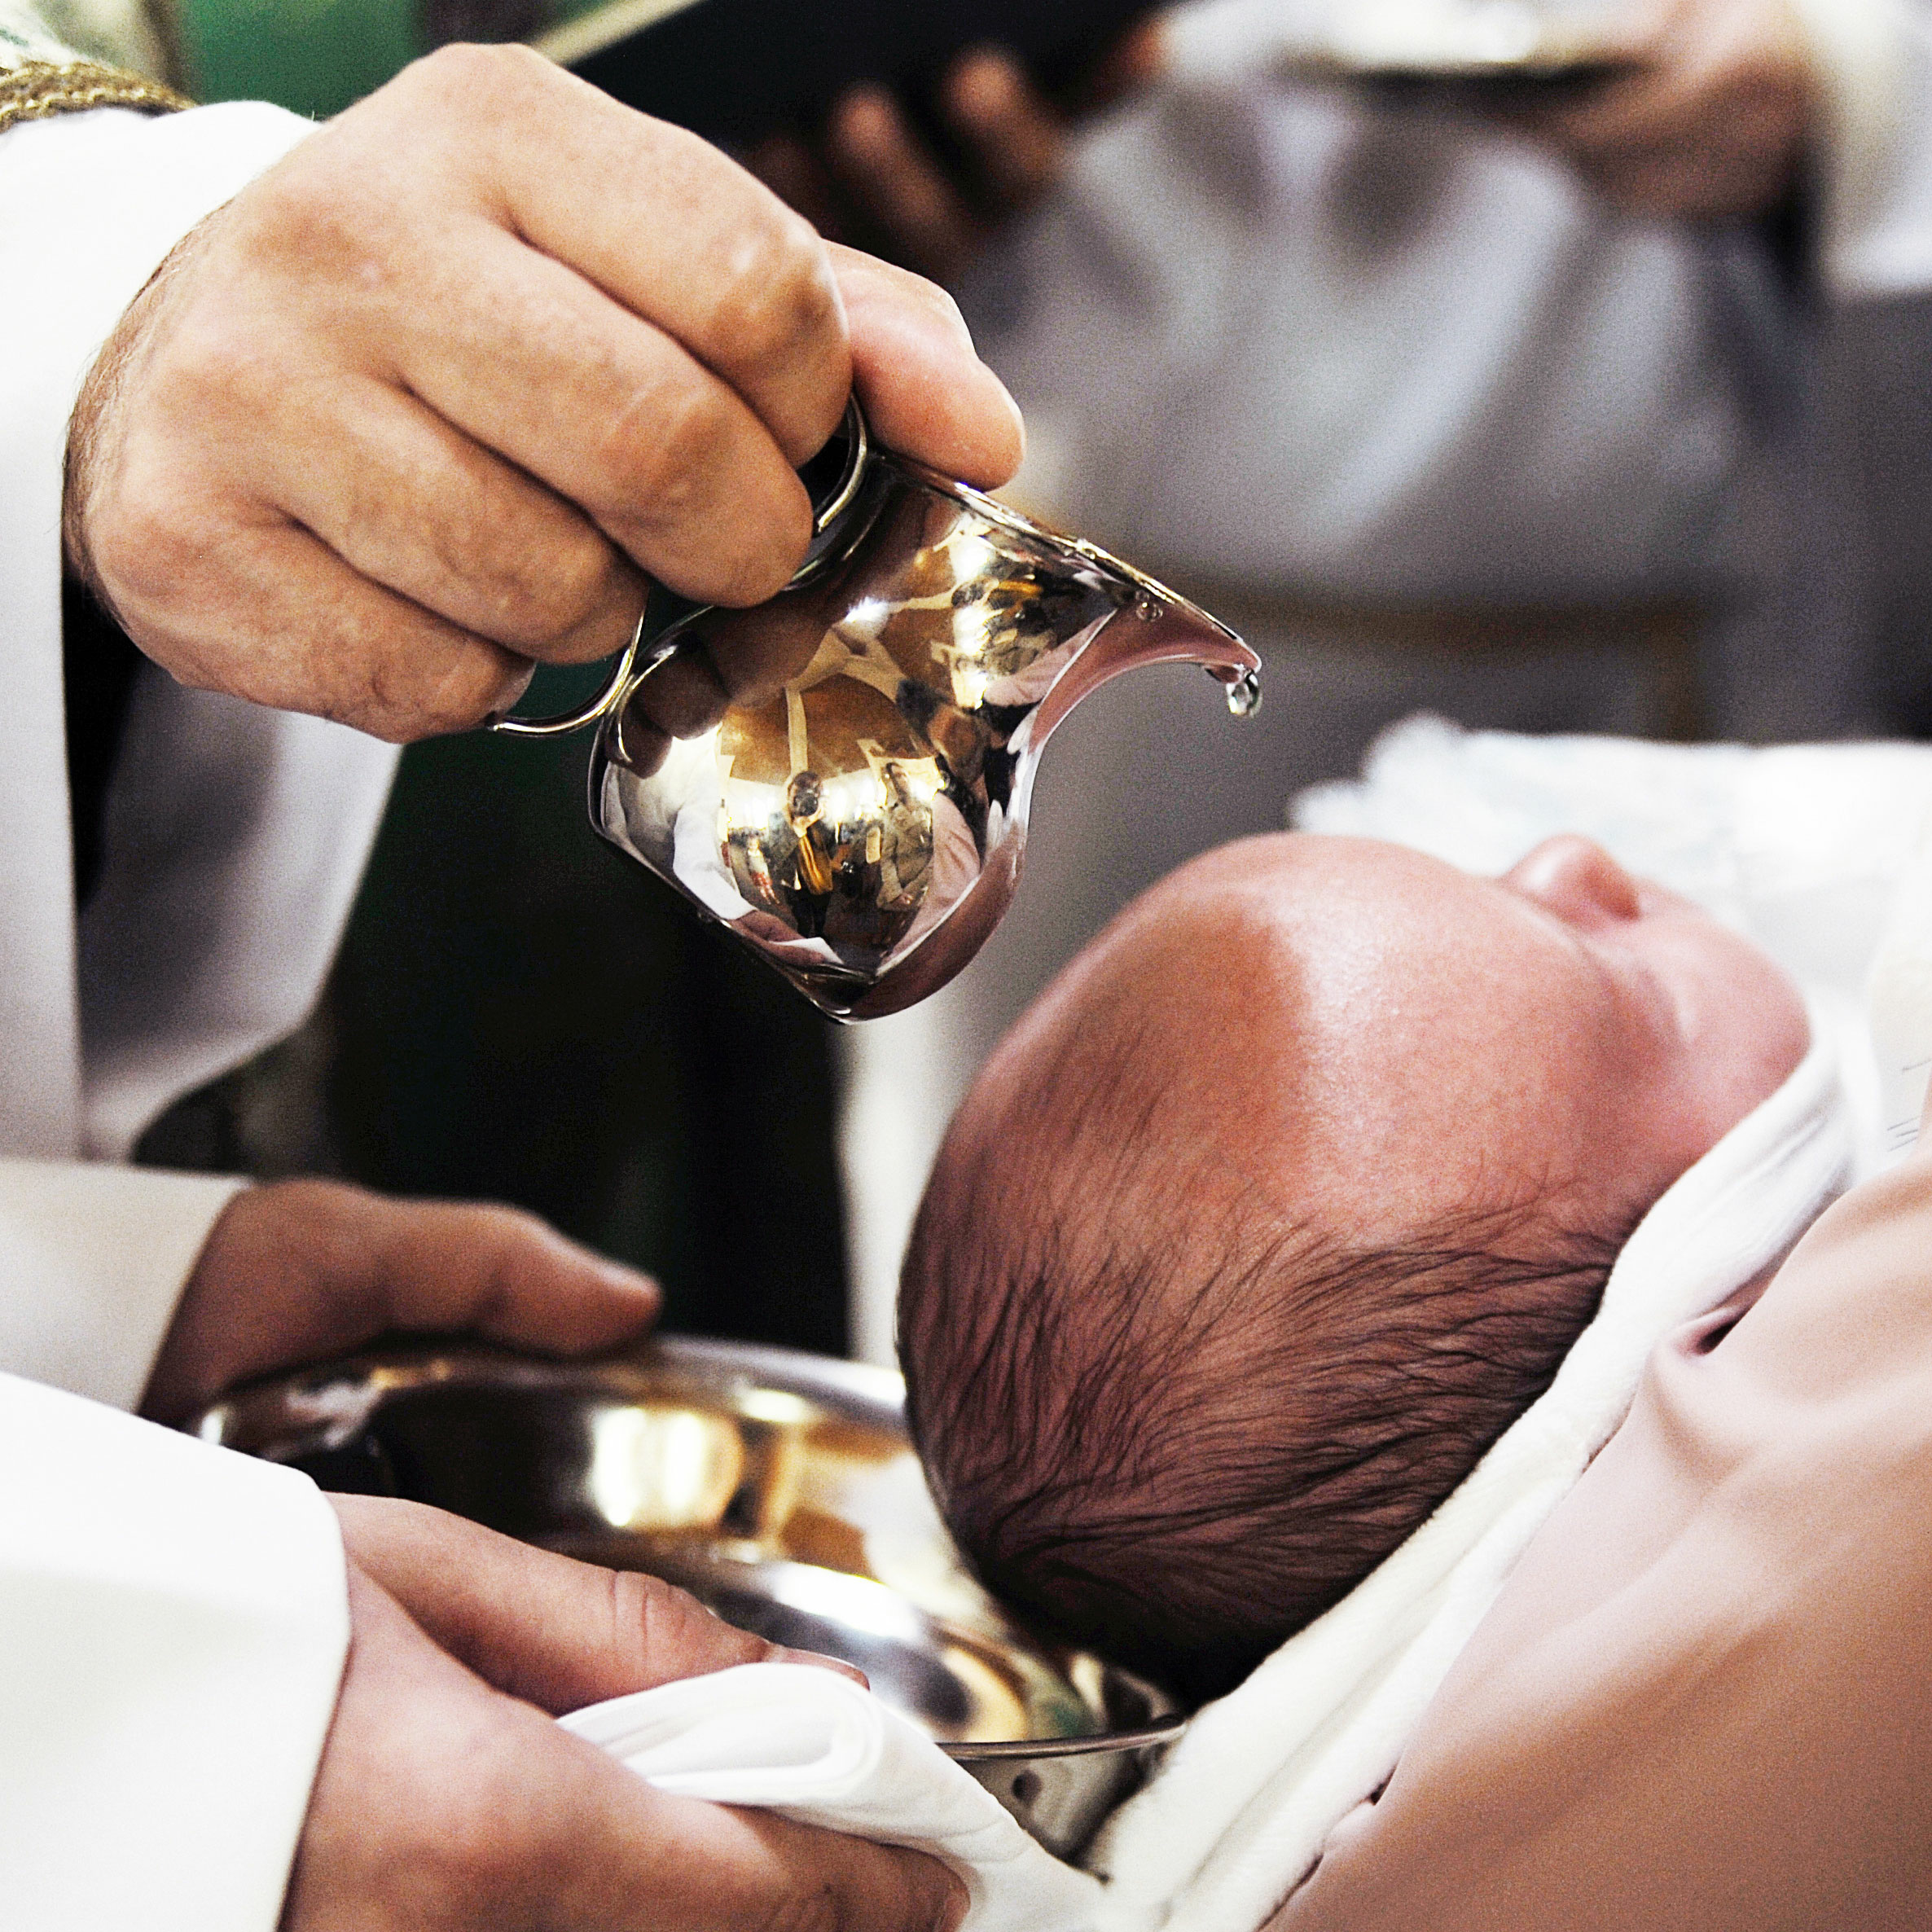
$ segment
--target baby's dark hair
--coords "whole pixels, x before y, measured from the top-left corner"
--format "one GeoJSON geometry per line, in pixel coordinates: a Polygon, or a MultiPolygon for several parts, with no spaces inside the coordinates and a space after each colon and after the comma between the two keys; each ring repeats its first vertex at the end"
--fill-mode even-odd
{"type": "Polygon", "coordinates": [[[953,1134],[921,1207],[903,1273],[898,1319],[911,1430],[950,1529],[985,1585],[1043,1636],[1091,1648],[1197,1700],[1226,1693],[1280,1643],[1342,1597],[1427,1518],[1550,1381],[1596,1305],[1636,1214],[1605,1214],[1601,1227],[1570,1227],[1554,1195],[1453,1218],[1381,1249],[1355,1248],[1214,1187],[1212,1175],[1147,1172],[1149,1117],[1134,1118],[1118,1093],[1087,1095],[1050,1169],[1025,1153],[1053,1100],[1049,1078],[988,1135],[953,1134]]]}

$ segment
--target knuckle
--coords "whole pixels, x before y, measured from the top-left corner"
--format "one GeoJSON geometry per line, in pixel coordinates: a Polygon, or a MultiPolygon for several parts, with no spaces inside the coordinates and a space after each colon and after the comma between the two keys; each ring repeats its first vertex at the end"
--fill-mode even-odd
{"type": "Polygon", "coordinates": [[[771,1654],[773,1645],[727,1624],[687,1592],[658,1578],[633,1571],[613,1571],[610,1575],[613,1637],[621,1653],[644,1678],[696,1671],[761,1659],[771,1654]]]}
{"type": "Polygon", "coordinates": [[[781,590],[804,554],[810,536],[810,506],[804,489],[774,451],[746,434],[741,407],[722,386],[708,382],[683,384],[670,397],[656,388],[642,393],[618,415],[605,439],[601,466],[611,507],[600,520],[619,532],[638,562],[677,589],[709,601],[748,605],[781,590]]]}
{"type": "Polygon", "coordinates": [[[291,279],[313,285],[324,279],[341,286],[350,264],[361,261],[367,246],[367,226],[358,229],[333,167],[315,165],[298,149],[287,161],[261,177],[238,199],[233,210],[235,245],[243,255],[291,279]]]}
{"type": "MultiPolygon", "coordinates": [[[[86,506],[86,555],[90,579],[123,621],[141,621],[172,630],[186,624],[188,640],[209,643],[247,615],[251,589],[236,560],[231,525],[215,504],[182,505],[174,489],[157,487],[146,465],[136,465],[103,484],[86,506]]],[[[151,651],[155,639],[143,638],[151,651]]]]}
{"type": "Polygon", "coordinates": [[[528,667],[517,665],[507,654],[479,642],[472,642],[454,652],[431,672],[380,668],[371,683],[371,712],[375,722],[368,727],[378,735],[402,743],[470,729],[513,704],[527,681],[528,667]]]}
{"type": "Polygon", "coordinates": [[[451,42],[416,60],[405,73],[415,86],[428,89],[457,103],[461,110],[472,115],[479,112],[480,103],[497,102],[525,93],[555,73],[553,66],[529,46],[516,43],[482,44],[451,42]]]}
{"type": "Polygon", "coordinates": [[[90,520],[90,549],[94,567],[105,586],[119,599],[130,599],[145,604],[168,604],[182,586],[189,571],[188,542],[164,501],[136,485],[104,491],[92,507],[90,520]]]}
{"type": "Polygon", "coordinates": [[[517,518],[487,514],[454,522],[436,534],[436,561],[441,571],[462,585],[479,614],[479,626],[496,640],[517,648],[542,648],[567,636],[608,599],[616,562],[610,545],[585,526],[516,529],[517,518]]]}
{"type": "Polygon", "coordinates": [[[656,392],[639,397],[620,413],[608,446],[606,468],[621,498],[626,520],[654,529],[676,527],[693,520],[710,504],[729,446],[729,432],[721,398],[693,384],[670,399],[656,392]]]}
{"type": "Polygon", "coordinates": [[[620,569],[613,547],[599,535],[585,529],[547,544],[505,589],[506,618],[517,626],[516,635],[537,644],[559,641],[610,604],[620,569]]]}
{"type": "Polygon", "coordinates": [[[546,1232],[547,1225],[535,1212],[504,1202],[491,1201],[473,1204],[471,1210],[479,1216],[487,1226],[508,1235],[532,1237],[546,1232]]]}
{"type": "Polygon", "coordinates": [[[528,1251],[553,1247],[556,1240],[547,1223],[533,1212],[508,1205],[492,1204],[468,1209],[476,1218],[475,1227],[481,1241],[494,1252],[499,1267],[507,1267],[528,1251]]]}
{"type": "Polygon", "coordinates": [[[775,204],[763,219],[752,222],[735,240],[714,293],[714,328],[719,339],[730,345],[733,358],[749,365],[783,367],[801,356],[842,347],[841,310],[828,256],[815,231],[800,217],[775,204]]]}

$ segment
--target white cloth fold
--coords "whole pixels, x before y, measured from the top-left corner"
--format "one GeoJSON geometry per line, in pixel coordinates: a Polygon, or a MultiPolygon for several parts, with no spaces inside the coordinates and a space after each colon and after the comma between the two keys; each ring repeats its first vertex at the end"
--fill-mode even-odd
{"type": "Polygon", "coordinates": [[[1888,927],[1875,953],[1868,983],[1869,1016],[1878,1086],[1877,1112],[1884,1157],[1896,1155],[1916,1145],[1932,1069],[1932,826],[1927,826],[1912,861],[1903,872],[1888,927]]]}
{"type": "Polygon", "coordinates": [[[661,1790],[709,1802],[766,1807],[797,1821],[933,1853],[961,1875],[973,1901],[963,1932],[1078,1932],[1091,1922],[1100,1891],[1097,1881],[1054,1860],[1023,1831],[994,1798],[905,1718],[846,1677],[813,1666],[767,1663],[744,1666],[611,1700],[561,1718],[564,1728],[604,1749],[661,1790]]]}
{"type": "Polygon", "coordinates": [[[1340,1604],[1284,1644],[1239,1689],[1198,1715],[1150,1787],[1116,1815],[1092,1861],[1112,1878],[1102,1923],[1111,1932],[1245,1932],[1261,1925],[1312,1865],[1334,1825],[1385,1782],[1419,1717],[1536,1530],[1623,1418],[1653,1347],[1669,1332],[1713,1308],[1774,1265],[1851,1177],[1854,1141],[1829,1029],[1819,1027],[1810,1053],[1784,1086],[1675,1183],[1640,1224],[1612,1271],[1598,1315],[1576,1342],[1549,1390],[1516,1421],[1436,1514],[1340,1604]]]}

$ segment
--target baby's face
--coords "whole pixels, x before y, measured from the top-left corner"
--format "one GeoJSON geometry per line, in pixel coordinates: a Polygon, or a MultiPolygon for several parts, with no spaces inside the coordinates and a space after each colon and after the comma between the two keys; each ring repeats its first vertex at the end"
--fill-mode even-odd
{"type": "Polygon", "coordinates": [[[1061,978],[1003,1048],[991,1083],[1024,1082],[1040,1053],[1158,1070],[1146,1121],[1189,1173],[1208,1168],[1257,1204],[1288,1202],[1356,1246],[1394,1241],[1438,1217],[1543,1202],[1572,1205],[1581,1222],[1607,1204],[1645,1205],[1786,1078],[1806,1050],[1807,1025],[1796,990],[1762,952],[1686,902],[1626,874],[1600,848],[1574,836],[1545,842],[1500,880],[1476,879],[1435,859],[1379,842],[1284,834],[1242,841],[1192,863],[1135,902],[1061,978]]]}

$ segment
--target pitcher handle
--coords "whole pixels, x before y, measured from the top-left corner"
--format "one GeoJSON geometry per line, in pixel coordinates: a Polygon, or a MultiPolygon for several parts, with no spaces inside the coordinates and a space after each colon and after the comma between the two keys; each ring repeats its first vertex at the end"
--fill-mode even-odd
{"type": "MultiPolygon", "coordinates": [[[[572,712],[533,718],[511,714],[490,721],[489,729],[510,735],[539,739],[563,736],[601,721],[618,707],[633,682],[632,674],[643,639],[649,609],[648,599],[631,637],[601,691],[586,705],[572,712]]],[[[823,538],[852,504],[870,465],[872,450],[868,428],[855,396],[849,398],[841,428],[847,440],[847,457],[837,481],[825,502],[815,507],[814,538],[823,538]]],[[[823,555],[810,553],[787,588],[806,582],[823,566],[823,555]]],[[[672,652],[667,648],[643,668],[645,676],[672,652]]]]}
{"type": "Polygon", "coordinates": [[[565,735],[603,719],[617,706],[628,686],[645,629],[645,615],[641,613],[630,639],[602,689],[588,702],[573,711],[540,718],[523,718],[512,714],[490,721],[490,730],[515,736],[540,740],[565,735]]]}

